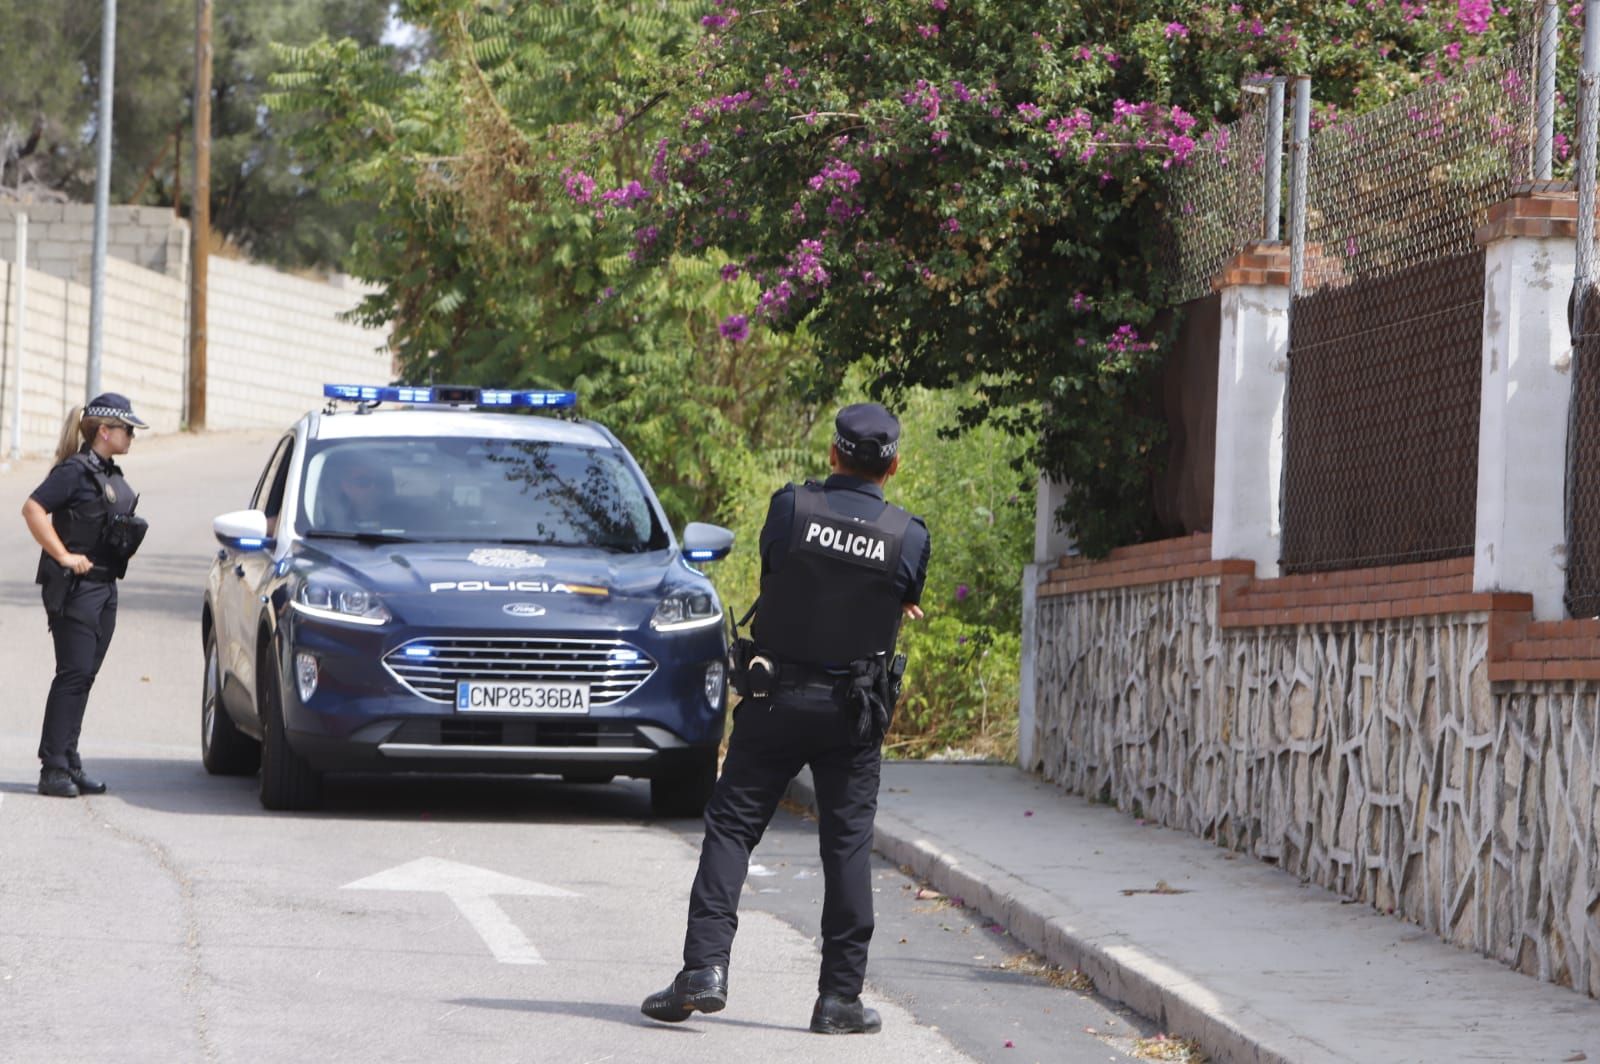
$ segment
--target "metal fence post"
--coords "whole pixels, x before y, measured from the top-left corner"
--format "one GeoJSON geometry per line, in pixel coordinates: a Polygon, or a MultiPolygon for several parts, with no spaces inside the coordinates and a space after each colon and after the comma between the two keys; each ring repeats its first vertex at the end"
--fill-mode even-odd
{"type": "Polygon", "coordinates": [[[1577,239],[1575,329],[1586,329],[1583,312],[1589,288],[1594,279],[1595,189],[1597,150],[1596,137],[1600,124],[1600,97],[1596,94],[1600,83],[1600,0],[1584,0],[1584,28],[1580,85],[1577,174],[1577,239]]]}
{"type": "Polygon", "coordinates": [[[1306,218],[1310,128],[1311,84],[1309,76],[1296,76],[1293,109],[1293,138],[1291,150],[1293,181],[1291,192],[1290,218],[1291,226],[1291,274],[1290,283],[1291,297],[1301,295],[1304,285],[1306,218]]]}
{"type": "Polygon", "coordinates": [[[1265,214],[1264,240],[1277,243],[1281,238],[1281,201],[1284,92],[1284,77],[1274,77],[1271,81],[1268,90],[1267,125],[1265,139],[1265,214]]]}
{"type": "Polygon", "coordinates": [[[11,439],[10,456],[14,459],[20,456],[22,447],[21,419],[24,346],[26,342],[27,251],[28,245],[28,215],[26,210],[18,210],[15,219],[16,252],[14,257],[16,280],[16,304],[13,334],[13,349],[10,361],[14,367],[14,384],[11,395],[11,439]]]}
{"type": "Polygon", "coordinates": [[[1560,12],[1557,0],[1543,0],[1537,51],[1538,60],[1535,144],[1535,180],[1547,182],[1553,179],[1553,158],[1557,60],[1560,20],[1560,12]]]}

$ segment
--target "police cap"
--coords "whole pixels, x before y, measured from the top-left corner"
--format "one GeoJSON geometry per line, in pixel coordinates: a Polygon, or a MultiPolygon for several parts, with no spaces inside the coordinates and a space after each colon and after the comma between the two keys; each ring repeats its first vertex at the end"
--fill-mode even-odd
{"type": "Polygon", "coordinates": [[[83,416],[114,420],[138,428],[147,428],[147,424],[134,414],[130,400],[118,393],[102,393],[91,400],[83,409],[83,416]]]}
{"type": "Polygon", "coordinates": [[[885,461],[894,457],[897,452],[900,426],[895,416],[879,403],[856,403],[843,408],[836,414],[834,445],[842,456],[855,461],[885,461]]]}

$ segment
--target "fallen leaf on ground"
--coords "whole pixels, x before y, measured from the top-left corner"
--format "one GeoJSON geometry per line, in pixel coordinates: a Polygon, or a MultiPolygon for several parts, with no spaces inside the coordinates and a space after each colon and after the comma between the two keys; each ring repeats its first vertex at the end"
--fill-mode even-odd
{"type": "Polygon", "coordinates": [[[1163,880],[1158,880],[1155,888],[1126,888],[1120,892],[1125,896],[1131,896],[1139,894],[1152,894],[1171,895],[1189,893],[1187,889],[1174,888],[1163,880]]]}
{"type": "Polygon", "coordinates": [[[916,892],[915,899],[920,900],[940,899],[945,896],[939,891],[928,888],[919,888],[916,892]]]}

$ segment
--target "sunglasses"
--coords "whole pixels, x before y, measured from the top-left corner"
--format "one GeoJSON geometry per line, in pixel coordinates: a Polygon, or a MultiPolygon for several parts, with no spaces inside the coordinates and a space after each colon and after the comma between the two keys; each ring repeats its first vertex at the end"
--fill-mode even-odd
{"type": "Polygon", "coordinates": [[[133,426],[125,424],[113,424],[106,426],[111,429],[120,429],[126,432],[130,437],[134,436],[136,430],[133,426]]]}

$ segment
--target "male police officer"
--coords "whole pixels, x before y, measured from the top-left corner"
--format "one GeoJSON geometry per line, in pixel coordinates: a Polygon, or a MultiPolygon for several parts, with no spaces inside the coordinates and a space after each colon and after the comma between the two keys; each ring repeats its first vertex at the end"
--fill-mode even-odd
{"type": "Polygon", "coordinates": [[[822,484],[788,485],[773,496],[760,540],[762,562],[761,592],[752,633],[757,656],[742,681],[748,693],[738,708],[727,757],[706,812],[702,854],[691,895],[683,968],[669,987],[645,999],[641,1011],[655,1019],[678,1023],[695,1011],[718,1012],[726,1003],[728,962],[737,924],[737,905],[750,858],[788,784],[803,765],[811,765],[815,785],[825,889],[821,975],[810,1028],[817,1033],[874,1033],[882,1027],[877,1012],[859,1002],[874,921],[870,861],[883,739],[897,686],[887,674],[902,615],[918,618],[931,541],[922,521],[884,500],[883,484],[898,468],[898,421],[882,405],[869,403],[847,406],[837,414],[830,458],[833,474],[822,484]]]}

